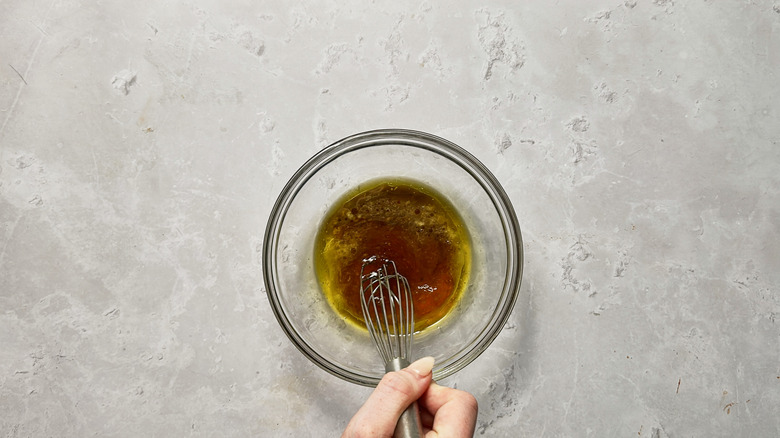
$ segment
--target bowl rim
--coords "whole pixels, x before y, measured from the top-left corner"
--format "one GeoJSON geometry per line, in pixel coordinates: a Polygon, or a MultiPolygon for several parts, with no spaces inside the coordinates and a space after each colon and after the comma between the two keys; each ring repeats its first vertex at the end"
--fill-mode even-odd
{"type": "Polygon", "coordinates": [[[436,380],[446,377],[465,367],[485,351],[502,330],[517,300],[522,280],[524,256],[521,231],[512,203],[501,184],[485,165],[465,149],[446,139],[421,131],[391,128],[360,132],[341,139],[323,148],[306,161],[290,178],[281,191],[272,208],[264,234],[262,267],[265,289],[275,317],[280,326],[294,346],[311,361],[326,371],[344,380],[366,386],[375,386],[378,380],[364,375],[351,372],[334,364],[321,355],[296,332],[277,297],[278,293],[276,285],[280,283],[276,255],[281,227],[288,211],[296,196],[309,180],[321,169],[342,155],[368,147],[387,145],[410,146],[426,150],[447,158],[468,173],[481,187],[489,197],[497,211],[506,237],[507,267],[499,304],[493,311],[497,318],[470,343],[474,346],[458,356],[455,360],[434,372],[436,380]]]}

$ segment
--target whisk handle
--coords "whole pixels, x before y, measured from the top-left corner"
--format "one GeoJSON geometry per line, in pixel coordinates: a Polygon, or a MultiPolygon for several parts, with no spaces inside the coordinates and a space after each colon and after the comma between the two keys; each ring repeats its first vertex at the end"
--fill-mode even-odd
{"type": "MultiPolygon", "coordinates": [[[[422,427],[419,409],[416,400],[402,413],[397,423],[394,433],[394,438],[422,438],[422,427]]],[[[401,358],[395,358],[386,364],[386,372],[399,371],[410,364],[408,360],[401,358]]]]}

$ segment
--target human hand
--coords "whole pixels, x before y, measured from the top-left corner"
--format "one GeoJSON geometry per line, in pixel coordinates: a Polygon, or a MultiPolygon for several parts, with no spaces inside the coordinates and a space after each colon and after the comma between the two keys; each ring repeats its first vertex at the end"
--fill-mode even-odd
{"type": "Polygon", "coordinates": [[[400,371],[387,373],[381,380],[374,391],[348,424],[341,438],[350,438],[377,437],[388,438],[392,437],[398,420],[402,412],[416,400],[418,404],[425,438],[467,438],[473,436],[478,410],[477,401],[472,395],[464,391],[441,386],[432,381],[432,368],[435,361],[431,356],[418,360],[400,371]]]}

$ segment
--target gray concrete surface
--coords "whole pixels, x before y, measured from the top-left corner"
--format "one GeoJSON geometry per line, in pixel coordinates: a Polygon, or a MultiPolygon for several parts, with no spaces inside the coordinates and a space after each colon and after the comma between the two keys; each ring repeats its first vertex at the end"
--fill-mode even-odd
{"type": "Polygon", "coordinates": [[[502,1],[293,2],[271,1],[94,2],[13,0],[0,3],[0,432],[1,436],[337,436],[370,391],[336,379],[308,362],[279,330],[265,295],[260,262],[263,230],[273,201],[290,174],[322,146],[367,129],[394,127],[424,130],[458,143],[482,160],[503,184],[515,205],[525,237],[526,264],[521,298],[502,334],[477,361],[442,383],[473,392],[481,405],[476,436],[517,437],[615,437],[778,436],[780,432],[780,252],[777,245],[780,208],[780,4],[769,1],[674,1],[670,0],[522,2],[502,1]]]}

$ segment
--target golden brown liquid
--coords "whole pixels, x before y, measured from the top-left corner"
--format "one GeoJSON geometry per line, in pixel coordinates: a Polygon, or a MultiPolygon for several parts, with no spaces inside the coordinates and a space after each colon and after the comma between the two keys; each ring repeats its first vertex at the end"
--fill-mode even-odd
{"type": "Polygon", "coordinates": [[[395,262],[398,272],[408,279],[414,306],[415,331],[420,331],[442,319],[460,299],[468,281],[471,259],[470,239],[465,225],[452,207],[436,192],[417,183],[398,180],[385,180],[346,196],[331,210],[321,225],[315,243],[315,267],[320,284],[327,300],[336,312],[346,320],[365,329],[360,297],[360,276],[363,260],[374,257],[378,260],[391,260],[395,262]]]}

